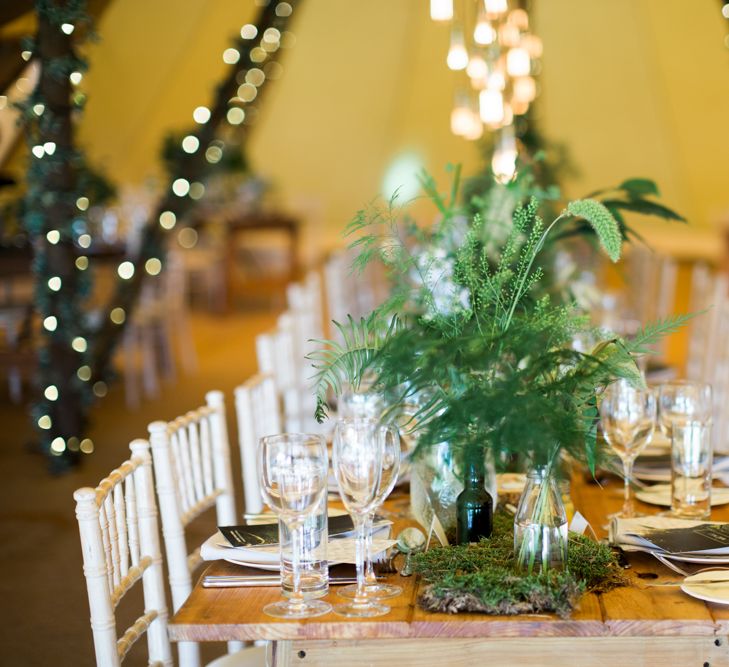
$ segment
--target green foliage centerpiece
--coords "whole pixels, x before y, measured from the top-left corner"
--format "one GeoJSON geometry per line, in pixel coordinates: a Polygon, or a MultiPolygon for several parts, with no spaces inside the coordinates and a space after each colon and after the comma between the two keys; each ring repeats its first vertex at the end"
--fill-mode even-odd
{"type": "MultiPolygon", "coordinates": [[[[417,404],[404,423],[404,429],[418,433],[414,457],[446,444],[450,456],[464,469],[472,462],[482,462],[488,453],[497,461],[516,456],[526,459],[528,467],[544,469],[551,475],[562,452],[594,469],[597,459],[597,397],[602,388],[621,377],[638,386],[644,382],[633,359],[665,333],[675,330],[686,318],[673,318],[642,329],[629,341],[592,327],[584,314],[571,303],[556,303],[540,286],[544,273],[538,262],[550,236],[569,220],[590,226],[610,260],[617,261],[621,255],[622,230],[606,206],[591,198],[572,202],[546,225],[538,214],[539,202],[534,198],[515,209],[509,234],[495,251],[488,235],[488,222],[479,213],[467,218],[457,205],[458,173],[456,169],[449,197],[442,197],[430,176],[422,176],[423,187],[440,212],[440,220],[427,229],[404,217],[395,197],[386,207],[373,206],[357,214],[347,231],[356,237],[351,246],[359,249],[355,270],[378,258],[386,268],[393,286],[390,297],[365,319],[337,324],[344,342],[328,341],[311,356],[317,369],[318,419],[326,418],[329,391],[340,394],[345,383],[357,387],[365,372],[388,399],[392,418],[406,405],[417,404]],[[576,350],[572,342],[577,339],[594,341],[589,351],[576,350]]],[[[546,511],[549,503],[536,504],[536,512],[546,511]]],[[[533,557],[524,553],[524,563],[534,564],[533,557]]]]}

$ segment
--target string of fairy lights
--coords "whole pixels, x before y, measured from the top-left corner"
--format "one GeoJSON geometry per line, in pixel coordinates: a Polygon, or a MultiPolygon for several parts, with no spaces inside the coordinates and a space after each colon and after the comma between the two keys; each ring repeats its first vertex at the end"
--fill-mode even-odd
{"type": "MultiPolygon", "coordinates": [[[[164,269],[165,246],[169,232],[178,228],[176,241],[185,248],[195,244],[197,234],[192,226],[183,223],[190,208],[205,196],[205,179],[229,150],[241,150],[246,128],[255,121],[264,85],[283,75],[278,52],[294,45],[296,36],[286,29],[297,1],[256,0],[260,10],[256,22],[244,24],[234,43],[222,52],[222,61],[229,66],[210,106],[199,105],[192,110],[193,127],[180,138],[166,157],[169,180],[152,220],[145,227],[137,255],[121,259],[115,268],[118,282],[100,324],[93,324],[84,309],[84,302],[91,289],[91,271],[97,238],[86,216],[94,197],[83,186],[84,156],[69,140],[64,147],[53,141],[40,140],[58,121],[38,85],[22,105],[31,157],[24,224],[34,248],[35,297],[44,341],[39,352],[39,396],[31,411],[45,450],[54,458],[93,453],[95,444],[84,433],[89,404],[107,394],[111,356],[129,319],[143,280],[155,279],[164,269]],[[74,189],[56,193],[48,190],[48,177],[69,161],[74,164],[77,176],[74,189]],[[48,253],[64,251],[75,275],[58,275],[49,269],[48,253]],[[60,223],[51,223],[48,208],[65,201],[67,213],[60,223]],[[62,348],[66,361],[71,353],[73,365],[55,363],[62,348]],[[77,420],[68,418],[71,412],[77,412],[77,420]],[[74,424],[75,432],[69,432],[68,423],[74,424]]],[[[80,88],[87,63],[75,53],[71,40],[79,35],[78,27],[89,22],[84,0],[70,0],[58,5],[48,0],[35,1],[39,18],[46,19],[67,41],[62,54],[42,58],[31,41],[24,44],[23,59],[40,58],[42,71],[69,84],[68,96],[76,124],[87,98],[80,88]]]]}
{"type": "Polygon", "coordinates": [[[83,303],[91,288],[87,257],[74,251],[90,244],[86,214],[90,201],[83,189],[85,157],[73,143],[69,116],[81,114],[86,97],[78,88],[88,64],[74,50],[70,35],[89,22],[84,0],[72,0],[57,4],[48,0],[37,0],[35,6],[39,21],[37,40],[25,40],[21,55],[24,60],[38,59],[40,66],[40,78],[33,91],[18,106],[24,118],[26,135],[30,152],[23,222],[34,250],[35,302],[41,322],[41,342],[38,355],[39,396],[31,411],[45,450],[53,454],[66,450],[89,453],[94,450],[91,440],[81,437],[77,426],[61,407],[70,401],[86,407],[92,402],[92,390],[87,383],[90,378],[88,337],[83,303]]]}

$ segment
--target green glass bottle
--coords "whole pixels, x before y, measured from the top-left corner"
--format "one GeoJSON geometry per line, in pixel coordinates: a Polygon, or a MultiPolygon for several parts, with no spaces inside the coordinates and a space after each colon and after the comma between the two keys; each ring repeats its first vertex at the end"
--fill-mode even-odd
{"type": "Polygon", "coordinates": [[[468,466],[464,489],[457,498],[456,506],[457,516],[457,544],[465,544],[477,542],[482,538],[486,538],[491,536],[493,524],[493,501],[491,496],[485,488],[485,479],[483,467],[472,461],[468,466]]]}

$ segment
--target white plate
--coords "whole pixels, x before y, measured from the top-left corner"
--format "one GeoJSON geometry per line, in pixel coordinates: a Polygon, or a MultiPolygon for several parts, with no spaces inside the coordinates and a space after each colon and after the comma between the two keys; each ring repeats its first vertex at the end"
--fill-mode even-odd
{"type": "Polygon", "coordinates": [[[682,554],[673,554],[661,553],[660,555],[665,559],[688,563],[712,565],[729,564],[729,555],[704,555],[682,554]]]}
{"type": "Polygon", "coordinates": [[[273,571],[277,572],[280,571],[280,560],[278,560],[274,563],[247,562],[228,558],[223,559],[230,563],[247,567],[268,571],[273,571]]]}
{"type": "Polygon", "coordinates": [[[729,570],[715,570],[703,572],[687,577],[681,585],[681,590],[691,596],[706,601],[721,604],[729,604],[729,570]],[[701,584],[702,579],[711,581],[722,580],[722,583],[711,583],[701,584]]]}
{"type": "MultiPolygon", "coordinates": [[[[667,507],[671,506],[671,484],[657,484],[646,489],[642,489],[635,492],[635,497],[645,503],[667,507]]],[[[718,506],[729,503],[729,488],[717,487],[713,487],[711,493],[711,507],[718,506]]]]}
{"type": "Polygon", "coordinates": [[[526,475],[522,473],[501,473],[497,475],[498,492],[502,494],[513,494],[522,492],[526,483],[526,475]]]}

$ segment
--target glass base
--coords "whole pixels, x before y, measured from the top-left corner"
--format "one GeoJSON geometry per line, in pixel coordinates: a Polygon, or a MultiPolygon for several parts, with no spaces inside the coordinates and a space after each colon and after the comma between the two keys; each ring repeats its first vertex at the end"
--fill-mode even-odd
{"type": "Polygon", "coordinates": [[[331,611],[332,607],[329,603],[319,600],[308,600],[304,601],[300,604],[293,604],[289,601],[282,600],[277,602],[266,605],[263,609],[264,613],[275,618],[292,619],[309,618],[323,615],[331,611]]]}
{"type": "MultiPolygon", "coordinates": [[[[393,598],[399,596],[403,591],[402,587],[395,585],[383,583],[365,585],[365,596],[369,599],[380,600],[393,598]]],[[[352,584],[337,589],[337,593],[340,597],[348,599],[355,599],[357,588],[356,584],[352,584]]]]}
{"type": "Polygon", "coordinates": [[[645,512],[634,511],[629,514],[625,514],[621,509],[620,511],[607,515],[606,519],[612,519],[616,518],[625,519],[645,517],[651,515],[645,512]]]}
{"type": "Polygon", "coordinates": [[[368,601],[364,603],[358,603],[353,601],[349,603],[334,605],[333,610],[336,614],[347,617],[364,618],[385,615],[390,612],[390,607],[374,602],[368,601]]]}

